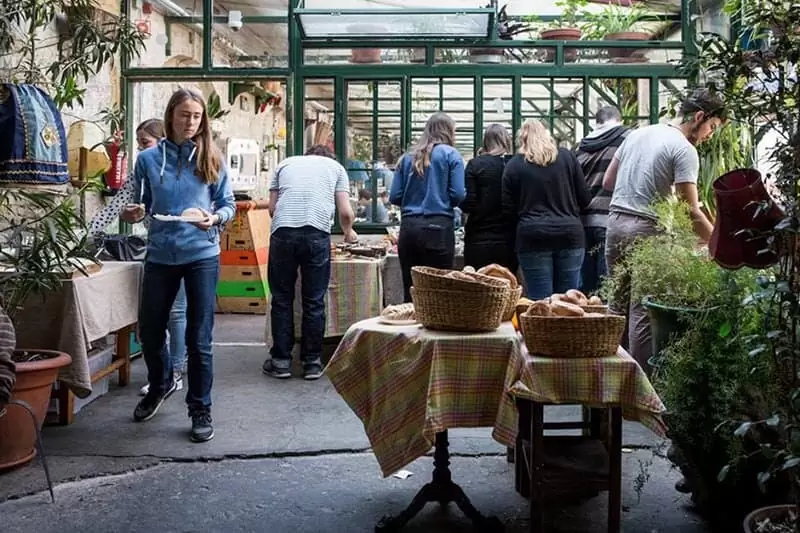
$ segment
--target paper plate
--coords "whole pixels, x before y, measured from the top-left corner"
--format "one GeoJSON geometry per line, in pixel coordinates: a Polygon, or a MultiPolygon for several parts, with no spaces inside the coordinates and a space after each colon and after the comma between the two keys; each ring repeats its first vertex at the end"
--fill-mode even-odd
{"type": "Polygon", "coordinates": [[[160,221],[171,222],[187,222],[191,223],[202,222],[207,219],[205,217],[195,216],[163,215],[157,214],[152,216],[153,218],[160,221]]]}
{"type": "Polygon", "coordinates": [[[383,324],[389,325],[402,326],[414,325],[419,324],[417,320],[413,319],[390,319],[382,317],[379,317],[379,322],[383,324]]]}

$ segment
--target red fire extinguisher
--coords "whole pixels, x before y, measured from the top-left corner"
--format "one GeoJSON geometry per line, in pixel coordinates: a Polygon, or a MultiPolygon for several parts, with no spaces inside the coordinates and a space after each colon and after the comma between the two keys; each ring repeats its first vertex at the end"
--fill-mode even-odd
{"type": "Polygon", "coordinates": [[[127,158],[127,154],[123,144],[123,136],[122,132],[117,132],[114,136],[112,142],[107,145],[107,150],[111,163],[110,169],[105,173],[104,178],[107,187],[114,193],[122,188],[126,178],[128,165],[127,158]]]}

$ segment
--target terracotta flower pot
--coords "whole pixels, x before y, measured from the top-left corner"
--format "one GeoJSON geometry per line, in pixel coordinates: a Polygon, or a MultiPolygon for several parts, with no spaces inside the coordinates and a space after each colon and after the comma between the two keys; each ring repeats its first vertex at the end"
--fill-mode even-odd
{"type": "MultiPolygon", "coordinates": [[[[579,28],[557,28],[542,31],[540,34],[540,40],[571,41],[581,40],[582,32],[579,28]]],[[[577,60],[578,52],[576,48],[564,48],[564,62],[574,62],[577,60]]],[[[545,55],[545,61],[552,62],[555,57],[555,49],[547,49],[545,55]]]]}
{"type": "MultiPolygon", "coordinates": [[[[44,350],[28,350],[45,356],[48,358],[31,362],[16,363],[16,385],[12,392],[11,399],[21,400],[27,403],[34,411],[40,430],[43,425],[49,404],[52,386],[56,380],[59,369],[71,364],[71,357],[63,352],[44,350]]],[[[5,416],[0,417],[0,471],[26,464],[35,457],[35,442],[36,434],[28,412],[19,406],[9,405],[5,416]]]]}
{"type": "Polygon", "coordinates": [[[358,48],[351,51],[350,63],[359,64],[373,64],[382,62],[381,55],[381,49],[375,48],[358,48]]]}
{"type": "MultiPolygon", "coordinates": [[[[745,518],[743,524],[744,533],[759,533],[758,524],[767,519],[782,521],[788,518],[790,511],[796,509],[796,506],[791,504],[785,504],[783,505],[776,505],[757,509],[748,514],[745,518]]],[[[765,533],[769,533],[772,531],[766,528],[765,533]]]]}
{"type": "MultiPolygon", "coordinates": [[[[603,40],[616,41],[646,41],[650,39],[650,34],[643,32],[623,32],[607,34],[603,40]]],[[[626,48],[608,48],[608,54],[612,61],[617,60],[631,60],[633,55],[638,51],[644,52],[644,49],[626,48]]],[[[634,58],[638,62],[645,62],[649,59],[643,56],[634,58]]]]}

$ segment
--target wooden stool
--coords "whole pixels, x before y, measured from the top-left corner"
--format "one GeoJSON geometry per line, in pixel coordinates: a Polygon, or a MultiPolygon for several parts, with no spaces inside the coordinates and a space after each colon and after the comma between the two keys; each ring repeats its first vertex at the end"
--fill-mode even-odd
{"type": "Polygon", "coordinates": [[[544,524],[543,515],[545,495],[562,494],[591,491],[609,491],[608,533],[619,533],[621,518],[621,482],[622,416],[620,407],[610,405],[605,409],[589,409],[590,417],[581,421],[544,423],[544,403],[517,399],[517,406],[519,415],[518,432],[515,449],[515,488],[522,496],[530,499],[530,533],[543,533],[544,524]],[[587,434],[576,436],[543,436],[545,430],[588,429],[587,434]]]}

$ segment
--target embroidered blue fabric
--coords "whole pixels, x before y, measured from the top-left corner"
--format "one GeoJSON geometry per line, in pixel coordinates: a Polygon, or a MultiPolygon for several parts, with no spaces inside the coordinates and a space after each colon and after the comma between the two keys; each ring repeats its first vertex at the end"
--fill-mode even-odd
{"type": "Polygon", "coordinates": [[[45,184],[62,184],[69,181],[68,160],[68,152],[65,130],[60,113],[51,98],[41,89],[33,85],[7,83],[0,85],[0,182],[12,183],[45,184]]]}

